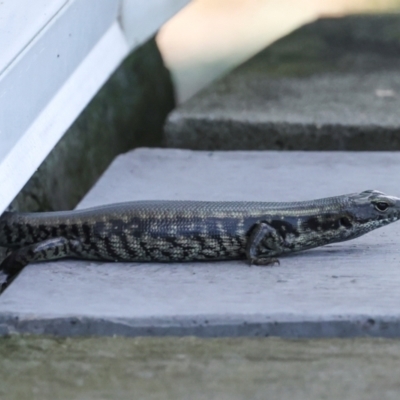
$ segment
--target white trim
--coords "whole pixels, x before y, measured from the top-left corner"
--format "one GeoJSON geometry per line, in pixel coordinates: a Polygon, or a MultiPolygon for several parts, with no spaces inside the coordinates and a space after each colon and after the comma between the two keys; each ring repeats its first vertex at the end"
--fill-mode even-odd
{"type": "Polygon", "coordinates": [[[3,0],[0,3],[0,25],[1,29],[0,40],[0,75],[21,52],[38,34],[57,14],[67,2],[69,0],[33,0],[3,0]]]}
{"type": "Polygon", "coordinates": [[[92,7],[96,0],[75,0],[67,3],[51,21],[19,55],[0,76],[0,160],[5,156],[24,133],[68,78],[79,65],[117,18],[118,8],[118,0],[103,0],[98,3],[102,6],[92,7]]]}
{"type": "Polygon", "coordinates": [[[87,103],[118,65],[127,53],[128,49],[125,39],[116,23],[120,6],[120,0],[76,0],[58,1],[51,5],[48,1],[40,0],[41,9],[32,11],[32,19],[28,18],[26,9],[18,11],[17,5],[23,5],[28,0],[16,0],[16,5],[12,5],[7,1],[5,10],[0,3],[0,21],[9,15],[21,20],[4,21],[3,28],[9,38],[22,32],[22,37],[9,42],[11,48],[1,60],[3,69],[0,78],[0,214],[17,194],[87,103]],[[28,21],[32,26],[22,27],[28,21]],[[32,36],[29,41],[28,33],[32,36]]]}
{"type": "Polygon", "coordinates": [[[18,193],[90,100],[131,50],[152,36],[164,22],[190,1],[188,0],[39,0],[35,2],[28,0],[3,0],[0,4],[0,24],[5,35],[0,40],[0,44],[8,46],[0,56],[0,215],[18,193]]]}
{"type": "Polygon", "coordinates": [[[2,194],[0,198],[0,211],[4,210],[53,148],[75,119],[128,53],[128,45],[117,23],[114,23],[91,52],[65,83],[52,100],[20,138],[0,164],[0,186],[2,194]]]}

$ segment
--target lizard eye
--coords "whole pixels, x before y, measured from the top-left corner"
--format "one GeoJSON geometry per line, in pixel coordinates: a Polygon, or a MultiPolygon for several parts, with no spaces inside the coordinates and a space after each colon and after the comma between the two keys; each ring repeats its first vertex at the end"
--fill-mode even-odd
{"type": "Polygon", "coordinates": [[[375,205],[375,207],[378,211],[383,212],[387,210],[389,206],[388,203],[384,202],[377,202],[375,205]]]}

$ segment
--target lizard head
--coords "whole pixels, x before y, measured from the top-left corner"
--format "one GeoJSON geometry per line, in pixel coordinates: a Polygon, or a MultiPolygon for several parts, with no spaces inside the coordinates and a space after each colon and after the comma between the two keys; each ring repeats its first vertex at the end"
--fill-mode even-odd
{"type": "Polygon", "coordinates": [[[351,208],[351,215],[353,220],[364,233],[396,221],[400,219],[400,198],[390,196],[375,190],[368,190],[350,196],[351,208]]]}

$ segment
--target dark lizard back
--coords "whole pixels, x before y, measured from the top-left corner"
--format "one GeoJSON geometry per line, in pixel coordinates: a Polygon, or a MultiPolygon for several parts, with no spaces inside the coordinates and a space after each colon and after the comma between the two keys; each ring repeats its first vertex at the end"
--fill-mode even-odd
{"type": "Polygon", "coordinates": [[[88,258],[112,260],[155,260],[162,261],[242,258],[245,254],[245,245],[251,227],[261,220],[279,220],[285,218],[285,226],[293,229],[299,218],[305,218],[336,210],[346,201],[345,195],[312,201],[283,203],[253,202],[164,201],[142,201],[114,204],[83,210],[40,213],[5,213],[0,219],[0,244],[12,247],[20,247],[55,237],[63,237],[81,241],[82,254],[88,258]]]}

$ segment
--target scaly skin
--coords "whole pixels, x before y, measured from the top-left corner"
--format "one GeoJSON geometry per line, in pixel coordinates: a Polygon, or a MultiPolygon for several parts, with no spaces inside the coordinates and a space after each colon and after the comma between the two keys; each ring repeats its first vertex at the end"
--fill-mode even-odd
{"type": "Polygon", "coordinates": [[[400,216],[400,199],[375,191],[366,191],[359,193],[303,202],[280,203],[254,202],[145,201],[130,202],[76,211],[41,213],[4,213],[0,218],[0,246],[9,248],[11,253],[0,266],[8,281],[30,262],[70,257],[84,259],[114,261],[143,261],[166,262],[247,259],[251,264],[266,265],[278,262],[274,257],[287,253],[309,249],[331,243],[353,239],[370,231],[398,220],[400,216]]]}

